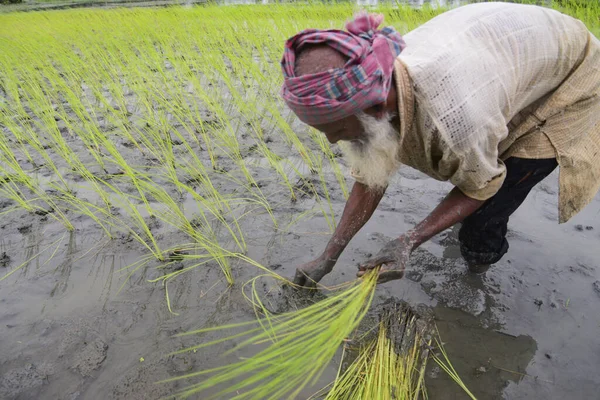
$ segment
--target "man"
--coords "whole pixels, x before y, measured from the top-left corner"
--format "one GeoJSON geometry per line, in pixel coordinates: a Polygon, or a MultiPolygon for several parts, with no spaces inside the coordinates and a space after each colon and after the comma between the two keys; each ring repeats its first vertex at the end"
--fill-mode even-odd
{"type": "Polygon", "coordinates": [[[471,272],[483,273],[508,251],[506,236],[509,217],[522,203],[531,189],[560,165],[559,223],[565,222],[589,203],[600,187],[600,43],[580,21],[555,11],[536,6],[501,3],[481,3],[460,7],[436,17],[402,38],[391,28],[376,30],[384,17],[362,13],[345,26],[347,30],[305,30],[287,41],[282,66],[285,79],[281,96],[302,121],[323,132],[331,143],[339,143],[356,179],[337,229],[319,258],[296,269],[295,283],[311,287],[332,270],[344,248],[372,215],[385,192],[389,179],[403,163],[436,179],[449,181],[456,186],[427,218],[412,229],[386,244],[377,255],[359,267],[359,277],[372,268],[379,267],[379,282],[401,278],[411,251],[433,236],[457,223],[462,223],[459,235],[461,252],[471,272]]]}

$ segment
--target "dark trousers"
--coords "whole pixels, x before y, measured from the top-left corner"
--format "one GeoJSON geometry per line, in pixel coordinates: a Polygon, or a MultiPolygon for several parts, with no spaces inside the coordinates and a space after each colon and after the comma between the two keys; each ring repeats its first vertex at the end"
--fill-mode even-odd
{"type": "Polygon", "coordinates": [[[509,218],[523,202],[532,188],[552,172],[558,165],[556,159],[524,159],[512,157],[505,161],[507,173],[504,183],[498,193],[485,202],[483,206],[470,216],[465,219],[459,232],[460,247],[463,258],[470,264],[492,264],[500,260],[507,251],[509,246],[506,237],[509,218]]]}

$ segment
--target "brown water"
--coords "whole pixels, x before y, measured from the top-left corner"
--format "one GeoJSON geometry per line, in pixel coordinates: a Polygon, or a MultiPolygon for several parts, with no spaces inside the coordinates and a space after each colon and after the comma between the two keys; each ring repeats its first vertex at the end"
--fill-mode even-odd
{"type": "MultiPolygon", "coordinates": [[[[31,258],[29,263],[0,284],[0,399],[156,399],[168,395],[183,384],[153,384],[159,380],[223,362],[216,358],[232,344],[177,356],[166,356],[170,351],[208,339],[204,337],[173,338],[174,334],[200,327],[253,319],[253,311],[241,294],[243,283],[260,273],[256,268],[239,263],[234,265],[235,286],[228,287],[218,266],[207,264],[170,283],[169,292],[175,315],[167,310],[163,285],[146,282],[162,273],[156,261],[125,280],[128,271],[118,271],[148,253],[136,243],[124,237],[110,241],[86,218],[74,218],[75,232],[65,234],[62,226],[47,216],[19,212],[2,215],[0,249],[11,259],[0,270],[3,274],[31,258]]],[[[445,231],[414,254],[406,279],[379,286],[375,301],[382,302],[391,296],[434,307],[440,333],[453,364],[469,388],[480,399],[598,399],[600,359],[600,282],[600,247],[600,196],[568,224],[557,225],[557,173],[538,185],[510,221],[510,252],[483,277],[469,276],[457,250],[456,229],[445,231]]],[[[350,245],[333,273],[322,281],[329,286],[353,279],[356,263],[375,253],[386,240],[408,229],[425,216],[449,190],[451,185],[434,181],[413,170],[404,167],[374,216],[350,245]]],[[[249,247],[248,255],[286,276],[292,276],[296,266],[317,256],[328,237],[327,223],[322,216],[302,220],[288,231],[276,230],[267,215],[254,212],[242,220],[249,247]]],[[[316,206],[313,198],[305,198],[291,204],[266,174],[264,191],[269,194],[281,228],[295,216],[316,206]]],[[[460,399],[466,397],[432,361],[426,378],[432,399],[460,399]]],[[[183,238],[157,223],[154,232],[161,241],[175,244],[183,238]]],[[[339,217],[344,203],[340,192],[333,192],[334,209],[339,217]]],[[[323,384],[335,375],[337,364],[333,362],[323,379],[323,384]]],[[[247,163],[260,162],[247,154],[247,163]]]]}

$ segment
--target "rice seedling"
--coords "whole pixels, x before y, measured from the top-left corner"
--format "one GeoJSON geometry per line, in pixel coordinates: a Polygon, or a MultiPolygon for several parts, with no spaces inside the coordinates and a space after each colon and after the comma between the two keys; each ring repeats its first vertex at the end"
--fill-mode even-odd
{"type": "MultiPolygon", "coordinates": [[[[336,229],[334,191],[348,197],[345,175],[336,151],[319,132],[298,128],[296,117],[284,108],[278,94],[282,80],[279,63],[284,40],[305,28],[341,28],[357,7],[352,3],[310,3],[223,7],[214,4],[191,8],[88,10],[0,14],[0,196],[14,201],[0,215],[20,210],[47,213],[73,231],[72,218],[82,215],[99,227],[110,240],[120,233],[131,236],[147,254],[122,270],[127,278],[159,259],[163,270],[173,262],[168,255],[177,252],[187,266],[150,281],[164,285],[168,310],[177,311],[169,295],[169,284],[195,269],[210,264],[219,265],[228,284],[235,282],[231,264],[237,259],[263,272],[267,269],[246,255],[252,233],[243,230],[244,218],[261,211],[278,227],[279,206],[299,200],[297,179],[306,193],[315,199],[313,206],[287,219],[284,231],[302,219],[322,213],[330,230],[336,229]],[[163,222],[163,235],[157,235],[147,222],[150,216],[163,222]],[[162,237],[180,233],[187,243],[172,244],[162,237]],[[260,180],[269,183],[268,188],[261,188],[260,180]],[[251,146],[256,157],[249,156],[251,146]]],[[[262,315],[254,322],[196,330],[186,335],[234,332],[229,335],[181,351],[192,351],[229,340],[242,341],[230,353],[244,349],[257,354],[232,364],[175,378],[203,380],[180,391],[183,397],[202,392],[208,398],[258,399],[291,397],[316,383],[345,340],[352,336],[369,308],[376,283],[370,276],[309,307],[281,315],[273,315],[257,295],[253,280],[251,300],[262,315]]],[[[380,322],[377,335],[363,343],[355,360],[322,395],[331,398],[409,398],[423,396],[424,335],[399,353],[387,332],[388,320],[380,322]]],[[[386,22],[405,33],[446,10],[442,7],[413,8],[391,2],[374,8],[385,15],[386,22]]],[[[568,0],[552,2],[554,7],[583,20],[597,36],[600,32],[598,3],[568,0]]],[[[441,355],[431,355],[454,380],[461,381],[438,340],[441,355]]],[[[0,278],[6,279],[29,263],[29,258],[0,278]]],[[[42,251],[58,248],[59,240],[42,251]]]]}
{"type": "MultiPolygon", "coordinates": [[[[477,399],[464,383],[452,365],[444,348],[438,331],[432,328],[433,323],[416,316],[406,304],[391,301],[387,303],[379,314],[380,320],[376,334],[368,339],[363,339],[355,357],[349,366],[342,372],[342,362],[335,382],[312,397],[336,400],[353,399],[419,399],[428,397],[424,378],[428,359],[433,359],[471,399],[477,399]],[[430,347],[434,336],[435,347],[430,347]]],[[[345,348],[345,354],[352,352],[345,348]]]]}
{"type": "Polygon", "coordinates": [[[265,399],[293,398],[306,387],[314,385],[336,353],[341,343],[351,335],[365,315],[371,303],[376,283],[376,274],[371,274],[359,282],[355,282],[348,288],[306,308],[278,315],[272,314],[258,296],[256,288],[256,279],[251,282],[252,290],[251,301],[264,316],[250,322],[219,327],[207,328],[185,333],[182,335],[197,335],[217,331],[237,330],[239,331],[212,341],[184,349],[176,353],[193,351],[227,341],[240,340],[242,341],[226,354],[245,348],[258,348],[257,353],[251,357],[226,365],[173,378],[166,381],[170,381],[208,376],[203,381],[185,388],[175,395],[185,397],[202,392],[202,398],[265,399]]]}
{"type": "Polygon", "coordinates": [[[58,250],[60,246],[66,235],[67,234],[63,234],[60,238],[44,247],[44,248],[36,253],[31,255],[26,259],[22,263],[5,274],[0,278],[0,282],[6,279],[18,271],[19,271],[26,267],[30,263],[35,260],[42,254],[48,250],[54,247],[54,251],[50,255],[49,257],[43,264],[50,262],[58,250]]]}
{"type": "MultiPolygon", "coordinates": [[[[285,109],[278,95],[282,79],[279,62],[284,40],[303,28],[340,28],[357,8],[353,3],[306,3],[224,7],[213,4],[193,8],[175,7],[159,9],[70,10],[36,13],[9,13],[0,15],[0,177],[0,194],[16,202],[2,213],[23,209],[32,212],[49,212],[69,230],[73,230],[72,218],[81,214],[99,226],[110,239],[119,231],[133,236],[155,259],[165,260],[164,246],[143,220],[150,215],[160,218],[173,232],[184,232],[193,243],[212,249],[229,282],[233,280],[222,253],[231,241],[242,254],[248,247],[239,221],[253,210],[261,209],[277,225],[277,203],[272,198],[285,192],[290,201],[298,201],[295,181],[308,182],[303,188],[316,200],[313,207],[292,218],[292,223],[320,212],[332,231],[335,227],[333,191],[338,190],[347,198],[348,192],[342,166],[329,144],[313,129],[300,134],[295,116],[285,109]],[[200,213],[202,229],[194,228],[189,220],[191,207],[200,213]],[[261,189],[258,178],[268,169],[270,189],[261,189]],[[261,162],[251,162],[246,148],[254,146],[261,162]],[[125,218],[116,218],[111,209],[119,206],[125,218]],[[214,233],[221,227],[228,233],[221,238],[214,233]],[[88,193],[88,199],[81,198],[77,191],[88,193]]],[[[402,4],[386,3],[374,8],[403,34],[444,11],[445,7],[424,7],[417,9],[402,4]]],[[[552,3],[557,8],[581,19],[598,34],[598,4],[567,0],[552,3]]]]}
{"type": "Polygon", "coordinates": [[[438,332],[436,339],[436,344],[439,351],[440,355],[432,353],[432,357],[439,366],[458,384],[471,399],[476,400],[476,398],[474,395],[466,386],[462,381],[450,361],[442,343],[438,332]]]}
{"type": "MultiPolygon", "coordinates": [[[[295,399],[304,389],[309,389],[318,383],[326,366],[330,364],[339,348],[344,348],[336,380],[317,391],[310,399],[342,400],[347,399],[419,399],[428,397],[424,380],[427,362],[430,357],[461,387],[470,398],[475,399],[451,364],[438,333],[434,336],[432,320],[418,315],[405,303],[394,300],[377,307],[376,313],[379,323],[374,325],[373,318],[367,319],[366,325],[360,325],[371,306],[376,283],[376,272],[341,288],[334,289],[332,295],[307,307],[280,314],[273,314],[266,303],[259,297],[257,287],[258,277],[250,281],[251,293],[247,298],[257,311],[257,321],[200,329],[184,333],[177,336],[194,336],[217,335],[216,339],[177,351],[173,354],[193,352],[224,343],[234,343],[233,348],[224,353],[223,357],[249,351],[255,354],[224,365],[168,379],[158,383],[195,379],[201,380],[173,394],[178,398],[186,398],[192,395],[199,395],[206,399],[228,398],[233,399],[295,399]],[[433,339],[437,348],[430,347],[433,339]]],[[[167,281],[185,272],[181,270],[170,273],[161,278],[166,287],[167,281]]],[[[268,275],[289,284],[285,279],[269,271],[268,275]]]]}
{"type": "Polygon", "coordinates": [[[417,318],[408,308],[393,303],[392,306],[380,312],[380,320],[376,334],[373,338],[364,340],[355,359],[345,371],[340,371],[325,399],[337,400],[382,399],[420,399],[425,392],[424,375],[428,354],[429,332],[425,331],[424,324],[417,328],[417,318]]]}

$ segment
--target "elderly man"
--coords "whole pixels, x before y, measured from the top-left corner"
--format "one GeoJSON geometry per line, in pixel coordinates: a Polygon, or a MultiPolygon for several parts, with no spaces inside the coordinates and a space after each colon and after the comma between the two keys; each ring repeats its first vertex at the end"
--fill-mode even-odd
{"type": "Polygon", "coordinates": [[[589,203],[600,187],[600,43],[580,21],[552,10],[536,6],[499,3],[482,3],[460,7],[436,17],[402,38],[391,28],[377,29],[384,17],[362,13],[346,25],[346,30],[306,30],[287,40],[282,64],[285,81],[281,96],[302,121],[323,132],[331,143],[339,143],[356,180],[336,230],[320,257],[297,268],[295,283],[311,287],[332,270],[343,249],[373,214],[385,191],[390,178],[403,163],[436,179],[450,181],[455,187],[427,218],[412,229],[386,244],[377,255],[359,267],[359,277],[371,268],[379,267],[379,282],[401,278],[411,251],[433,236],[457,223],[462,223],[459,235],[461,252],[471,272],[483,273],[509,250],[506,236],[509,217],[520,205],[533,187],[560,165],[559,222],[565,222],[589,203]]]}

